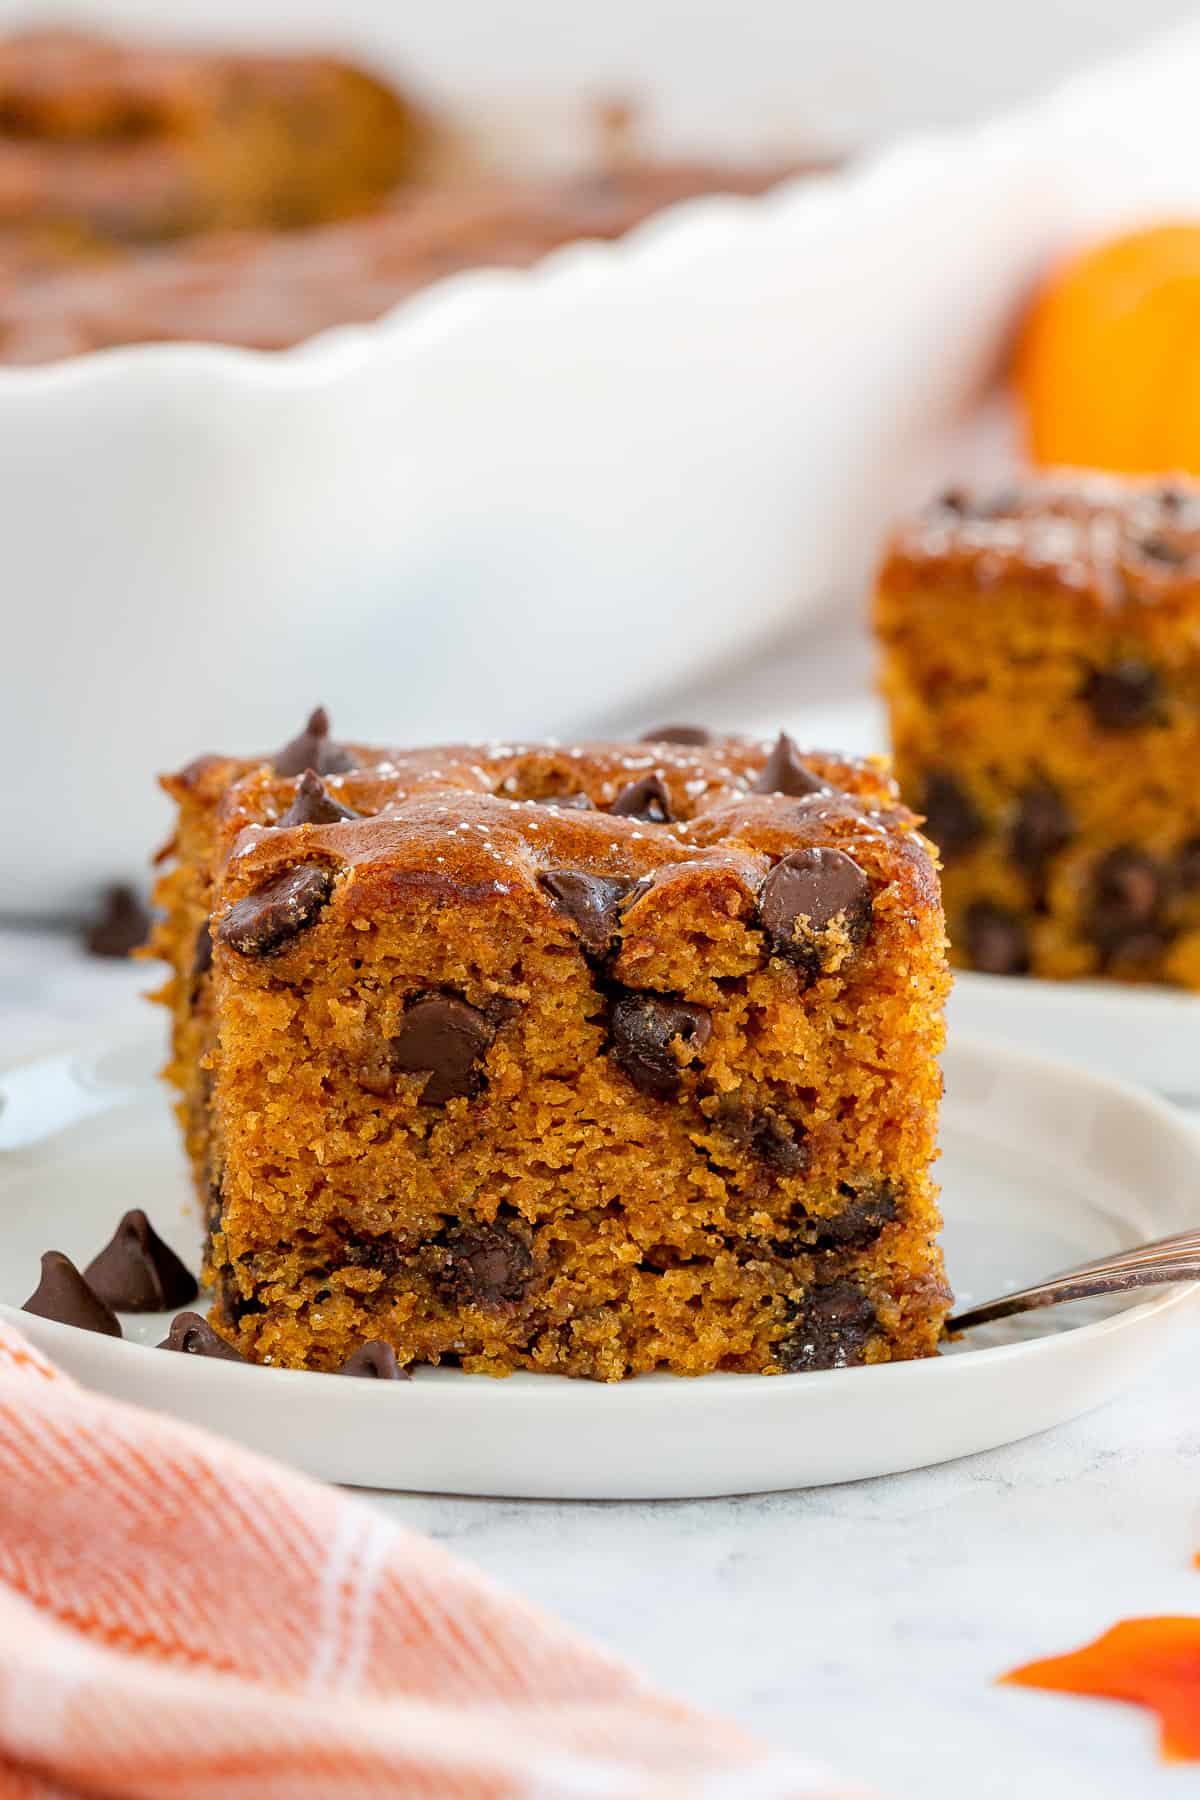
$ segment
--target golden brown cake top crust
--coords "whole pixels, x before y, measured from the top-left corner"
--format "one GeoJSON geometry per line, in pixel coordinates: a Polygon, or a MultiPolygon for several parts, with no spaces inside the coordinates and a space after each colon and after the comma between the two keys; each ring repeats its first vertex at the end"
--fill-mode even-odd
{"type": "Polygon", "coordinates": [[[1181,479],[1131,480],[1065,471],[1050,478],[1022,480],[998,491],[951,489],[896,529],[889,546],[882,578],[885,585],[901,585],[912,579],[974,587],[982,593],[1011,583],[1049,593],[1059,590],[1106,613],[1200,596],[1200,487],[1181,479]]]}
{"type": "Polygon", "coordinates": [[[253,773],[269,788],[276,777],[274,803],[286,807],[295,790],[287,781],[311,768],[320,776],[349,776],[354,784],[380,783],[380,795],[391,784],[426,782],[533,798],[585,793],[598,805],[607,805],[630,781],[656,771],[679,787],[675,802],[685,808],[704,791],[732,786],[745,790],[775,756],[785,759],[778,767],[782,784],[808,786],[806,772],[885,806],[898,796],[885,756],[852,757],[820,750],[800,750],[782,733],[777,740],[713,734],[699,727],[670,726],[635,741],[528,742],[498,739],[406,749],[337,740],[324,707],[317,707],[300,733],[279,750],[238,757],[207,752],[160,780],[168,793],[214,803],[226,795],[226,817],[239,817],[239,809],[273,803],[250,797],[258,790],[235,785],[253,773]],[[787,768],[788,758],[802,766],[787,768]]]}
{"type": "MultiPolygon", "coordinates": [[[[727,737],[704,745],[599,743],[568,746],[477,745],[402,752],[340,750],[374,762],[365,768],[285,780],[263,765],[233,783],[220,803],[220,849],[226,899],[257,889],[281,872],[303,864],[356,872],[355,890],[364,909],[404,890],[477,895],[541,889],[552,872],[662,886],[680,877],[757,891],[773,863],[796,852],[833,849],[851,856],[873,886],[897,882],[902,905],[919,910],[938,905],[938,880],[926,845],[879,758],[854,761],[819,752],[799,753],[786,737],[772,744],[727,737]]],[[[209,764],[201,778],[217,780],[219,765],[209,764]]]]}

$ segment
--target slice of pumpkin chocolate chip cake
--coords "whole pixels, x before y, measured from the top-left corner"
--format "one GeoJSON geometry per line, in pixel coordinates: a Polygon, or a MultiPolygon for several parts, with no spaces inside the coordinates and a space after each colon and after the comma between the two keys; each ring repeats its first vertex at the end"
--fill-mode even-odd
{"type": "Polygon", "coordinates": [[[450,1362],[497,1375],[521,1368],[611,1380],[646,1370],[795,1372],[933,1354],[948,1307],[933,1180],[947,966],[936,864],[882,765],[690,731],[638,743],[388,751],[336,746],[316,714],[305,744],[273,759],[207,759],[171,783],[184,813],[159,946],[173,963],[174,1064],[209,1222],[215,1325],[253,1360],[331,1370],[367,1340],[391,1345],[402,1364],[450,1362]]]}

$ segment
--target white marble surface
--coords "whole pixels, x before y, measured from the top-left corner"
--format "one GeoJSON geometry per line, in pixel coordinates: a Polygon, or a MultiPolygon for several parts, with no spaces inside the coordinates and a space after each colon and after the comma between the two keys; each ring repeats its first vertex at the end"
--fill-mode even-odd
{"type": "MultiPolygon", "coordinates": [[[[1154,1758],[1152,1723],[1136,1710],[997,1687],[995,1676],[1022,1660],[1067,1649],[1127,1615],[1200,1612],[1200,1575],[1189,1563],[1200,1542],[1200,1332],[1197,1326],[1148,1384],[1068,1428],[970,1461],[904,1476],[813,1492],[686,1503],[586,1504],[371,1495],[390,1515],[426,1532],[630,1658],[682,1697],[728,1713],[779,1745],[801,1748],[903,1800],[1108,1800],[1192,1794],[1200,1781],[1194,1767],[1165,1767],[1154,1758]]],[[[134,1027],[148,972],[88,962],[59,938],[0,931],[0,1065],[134,1027]]]]}

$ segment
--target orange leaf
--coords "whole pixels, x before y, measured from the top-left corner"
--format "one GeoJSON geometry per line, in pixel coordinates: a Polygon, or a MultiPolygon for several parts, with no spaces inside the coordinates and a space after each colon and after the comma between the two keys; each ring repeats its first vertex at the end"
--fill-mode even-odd
{"type": "Polygon", "coordinates": [[[1007,1683],[1107,1698],[1142,1705],[1157,1714],[1161,1728],[1161,1753],[1171,1760],[1200,1760],[1200,1618],[1183,1616],[1134,1619],[1121,1622],[1092,1643],[1070,1654],[1025,1665],[1002,1678],[1007,1683]]]}

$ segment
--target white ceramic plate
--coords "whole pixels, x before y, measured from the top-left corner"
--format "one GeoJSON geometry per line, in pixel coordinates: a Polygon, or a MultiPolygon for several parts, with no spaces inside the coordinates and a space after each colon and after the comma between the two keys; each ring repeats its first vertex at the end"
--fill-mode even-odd
{"type": "MultiPolygon", "coordinates": [[[[412,1383],[389,1385],[155,1353],[166,1319],[128,1319],[125,1343],[11,1312],[33,1290],[41,1250],[57,1246],[83,1265],[107,1238],[124,1208],[140,1203],[189,1262],[197,1259],[198,1240],[167,1103],[152,1076],[154,1050],[141,1046],[27,1065],[0,1078],[0,1311],[87,1385],[223,1432],[328,1479],[363,1485],[447,1492],[581,1498],[685,1497],[820,1484],[888,1473],[969,1454],[1051,1426],[1104,1400],[1141,1374],[1158,1354],[1194,1289],[1157,1290],[1143,1303],[1089,1303],[978,1334],[937,1361],[772,1378],[723,1374],[693,1381],[658,1375],[611,1387],[531,1375],[495,1381],[451,1371],[420,1371],[412,1383]]],[[[943,1165],[949,1265],[960,1302],[981,1298],[1106,1249],[1196,1223],[1200,1139],[1174,1111],[1146,1096],[1049,1061],[960,1042],[948,1058],[943,1165]]]]}
{"type": "Polygon", "coordinates": [[[1142,1083],[1181,1100],[1194,1101],[1200,1094],[1200,995],[1164,988],[1085,982],[1053,982],[959,972],[956,977],[948,1011],[953,1031],[1060,1056],[1107,1074],[1142,1083]]]}

